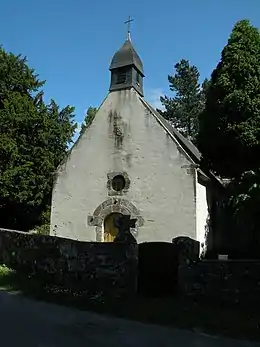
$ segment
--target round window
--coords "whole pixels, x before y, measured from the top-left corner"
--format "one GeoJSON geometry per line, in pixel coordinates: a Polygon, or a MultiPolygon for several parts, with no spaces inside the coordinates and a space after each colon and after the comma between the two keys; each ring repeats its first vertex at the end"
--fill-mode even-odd
{"type": "Polygon", "coordinates": [[[118,191],[122,191],[125,187],[126,183],[125,178],[121,175],[116,175],[112,180],[112,186],[113,190],[118,191]]]}

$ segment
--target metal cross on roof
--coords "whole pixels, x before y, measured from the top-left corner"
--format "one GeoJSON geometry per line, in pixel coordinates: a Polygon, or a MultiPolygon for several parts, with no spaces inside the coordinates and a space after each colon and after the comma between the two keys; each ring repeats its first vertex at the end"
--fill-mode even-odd
{"type": "Polygon", "coordinates": [[[127,39],[130,39],[130,25],[131,23],[134,19],[129,16],[127,21],[125,21],[125,24],[127,24],[127,39]]]}

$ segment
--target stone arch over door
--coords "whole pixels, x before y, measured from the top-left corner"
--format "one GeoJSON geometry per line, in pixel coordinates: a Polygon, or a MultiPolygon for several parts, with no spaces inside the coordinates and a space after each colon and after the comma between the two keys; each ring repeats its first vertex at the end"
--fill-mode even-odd
{"type": "Polygon", "coordinates": [[[89,226],[96,226],[96,241],[103,242],[104,238],[104,234],[103,229],[104,221],[107,216],[112,213],[120,213],[126,215],[130,215],[132,219],[137,219],[136,225],[135,229],[131,230],[134,236],[137,236],[139,227],[140,227],[145,223],[139,211],[132,203],[125,199],[117,198],[109,198],[101,203],[95,210],[92,215],[88,215],[88,222],[87,220],[89,226]]]}

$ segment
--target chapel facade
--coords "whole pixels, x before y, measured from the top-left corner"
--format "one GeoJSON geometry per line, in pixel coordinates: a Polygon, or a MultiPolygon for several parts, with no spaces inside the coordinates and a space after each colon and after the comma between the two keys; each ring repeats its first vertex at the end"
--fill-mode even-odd
{"type": "Polygon", "coordinates": [[[52,196],[50,235],[85,241],[112,242],[117,234],[115,219],[122,214],[126,214],[137,220],[135,228],[131,230],[138,242],[159,241],[171,242],[176,236],[187,236],[204,243],[210,196],[210,178],[200,168],[200,154],[197,148],[168,123],[144,98],[143,80],[145,76],[142,62],[133,45],[129,34],[123,45],[114,55],[110,65],[111,81],[108,94],[98,110],[92,122],[74,145],[65,161],[58,168],[52,196]]]}

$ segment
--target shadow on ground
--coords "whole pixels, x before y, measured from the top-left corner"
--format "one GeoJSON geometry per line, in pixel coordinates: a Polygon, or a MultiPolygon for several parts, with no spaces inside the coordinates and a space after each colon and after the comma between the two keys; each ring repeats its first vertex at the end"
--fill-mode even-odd
{"type": "Polygon", "coordinates": [[[95,312],[101,314],[129,319],[147,323],[151,323],[196,331],[203,331],[207,333],[238,338],[244,338],[252,340],[258,340],[260,335],[260,320],[258,310],[247,310],[236,307],[228,307],[221,305],[204,304],[178,297],[159,298],[145,297],[138,296],[128,300],[103,297],[98,295],[88,297],[87,292],[72,292],[65,288],[52,286],[45,283],[39,278],[33,278],[23,275],[18,275],[15,271],[2,267],[0,273],[0,287],[11,292],[18,292],[23,295],[38,300],[55,303],[63,306],[72,307],[82,310],[95,312]]]}

